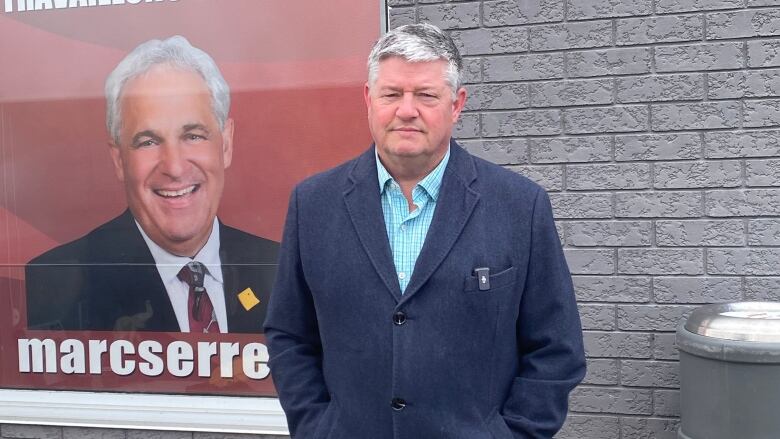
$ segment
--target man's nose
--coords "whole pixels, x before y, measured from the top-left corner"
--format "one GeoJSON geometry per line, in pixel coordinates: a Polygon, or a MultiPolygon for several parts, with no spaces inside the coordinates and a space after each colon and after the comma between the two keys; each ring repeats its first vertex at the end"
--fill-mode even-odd
{"type": "Polygon", "coordinates": [[[175,143],[164,143],[160,149],[160,157],[159,164],[162,171],[165,174],[172,177],[178,177],[182,175],[186,166],[186,158],[183,146],[175,143]]]}
{"type": "Polygon", "coordinates": [[[399,118],[404,119],[409,119],[416,118],[419,114],[415,97],[413,93],[407,93],[404,93],[401,99],[396,113],[399,118]]]}

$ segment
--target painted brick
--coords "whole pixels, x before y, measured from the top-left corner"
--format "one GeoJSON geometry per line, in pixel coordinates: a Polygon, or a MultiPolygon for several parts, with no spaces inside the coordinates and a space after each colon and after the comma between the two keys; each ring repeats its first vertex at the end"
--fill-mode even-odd
{"type": "Polygon", "coordinates": [[[648,15],[652,13],[652,0],[566,0],[567,4],[567,19],[572,20],[576,20],[597,18],[648,15]]]}
{"type": "Polygon", "coordinates": [[[715,10],[737,8],[744,7],[743,0],[657,0],[656,5],[656,9],[657,13],[661,14],[683,12],[709,10],[715,10]]]}
{"type": "Polygon", "coordinates": [[[637,359],[650,358],[652,351],[652,334],[642,333],[608,332],[594,331],[584,331],[583,336],[584,344],[587,357],[592,358],[596,357],[611,358],[632,358],[637,359]]]}
{"type": "Polygon", "coordinates": [[[757,246],[780,245],[780,219],[753,219],[748,221],[748,244],[752,246],[757,246]]]}
{"type": "Polygon", "coordinates": [[[776,189],[748,189],[746,190],[715,190],[705,192],[705,208],[707,216],[719,217],[780,215],[780,190],[776,189]]]}
{"type": "Polygon", "coordinates": [[[773,6],[777,6],[780,5],[780,0],[747,0],[747,6],[750,7],[773,6]]]}
{"type": "Polygon", "coordinates": [[[555,217],[560,219],[567,218],[575,219],[576,218],[608,218],[612,216],[612,205],[613,195],[606,193],[582,194],[574,194],[563,193],[559,194],[551,194],[550,198],[553,208],[555,217]]]}
{"type": "Polygon", "coordinates": [[[501,1],[485,1],[483,6],[484,22],[485,26],[499,26],[562,21],[564,17],[564,3],[559,0],[505,0],[501,1]]]}
{"type": "Polygon", "coordinates": [[[390,9],[389,18],[389,26],[391,29],[399,27],[403,25],[412,24],[416,23],[416,12],[415,8],[411,7],[395,7],[390,9]]]}
{"type": "Polygon", "coordinates": [[[484,78],[486,82],[528,80],[555,79],[564,77],[564,55],[561,53],[545,53],[543,54],[536,54],[505,56],[488,57],[483,60],[484,72],[484,78]]]}
{"type": "Polygon", "coordinates": [[[721,43],[708,43],[667,46],[659,46],[655,48],[655,56],[656,68],[658,72],[675,72],[705,70],[732,69],[742,68],[743,63],[742,42],[723,42],[721,43]]]}
{"type": "Polygon", "coordinates": [[[761,10],[750,10],[730,12],[719,12],[706,14],[707,26],[707,39],[716,39],[737,38],[759,36],[770,36],[780,34],[780,9],[763,9],[761,10]]]}
{"type": "Polygon", "coordinates": [[[651,277],[645,277],[597,276],[573,276],[573,280],[576,296],[579,301],[618,302],[634,302],[638,303],[649,302],[651,295],[651,277]]]}
{"type": "Polygon", "coordinates": [[[563,225],[566,231],[566,245],[581,247],[598,246],[650,246],[651,223],[647,221],[596,221],[580,222],[572,221],[563,225]]]}
{"type": "Polygon", "coordinates": [[[654,277],[653,282],[654,300],[659,303],[714,303],[740,300],[742,293],[741,278],[731,277],[654,277]]]}
{"type": "Polygon", "coordinates": [[[705,157],[710,158],[728,158],[749,157],[780,156],[780,131],[776,130],[756,130],[758,131],[738,132],[713,132],[704,134],[704,145],[705,157]]]}
{"type": "Polygon", "coordinates": [[[656,224],[656,242],[660,246],[745,246],[744,225],[741,220],[687,220],[683,221],[673,220],[658,220],[656,224]]]}
{"type": "Polygon", "coordinates": [[[675,75],[647,76],[620,78],[616,79],[617,102],[623,103],[668,101],[675,100],[699,100],[704,98],[704,74],[676,74],[675,75]]]}
{"type": "Polygon", "coordinates": [[[704,274],[703,253],[702,249],[618,249],[618,273],[624,274],[674,275],[672,274],[695,275],[704,274]]]}
{"type": "Polygon", "coordinates": [[[63,439],[126,439],[126,431],[119,429],[95,428],[73,427],[63,427],[63,439]]]}
{"type": "Polygon", "coordinates": [[[774,277],[761,277],[755,278],[747,277],[745,280],[745,300],[768,301],[780,301],[780,278],[774,277]]]}
{"type": "Polygon", "coordinates": [[[653,358],[660,360],[679,360],[679,350],[676,344],[676,334],[672,332],[673,333],[653,333],[653,358]]]}
{"type": "Polygon", "coordinates": [[[528,33],[526,29],[507,28],[489,29],[482,28],[477,29],[458,31],[452,31],[450,35],[463,56],[489,54],[495,54],[528,51],[528,33]]]}
{"type": "Polygon", "coordinates": [[[582,324],[582,328],[585,330],[603,330],[607,331],[617,329],[616,314],[616,305],[596,304],[579,304],[579,312],[582,324]]]}
{"type": "Polygon", "coordinates": [[[599,387],[589,387],[581,386],[573,390],[570,396],[570,407],[572,410],[581,411],[592,413],[608,413],[621,414],[648,415],[652,413],[652,395],[650,390],[628,389],[615,389],[599,387]]]}
{"type": "Polygon", "coordinates": [[[579,415],[570,413],[565,422],[562,428],[555,437],[557,439],[620,439],[620,421],[618,417],[612,416],[579,415]]]}
{"type": "Polygon", "coordinates": [[[499,140],[475,140],[459,142],[463,147],[472,154],[497,164],[518,164],[527,162],[527,141],[523,139],[503,139],[499,140]]]}
{"type": "Polygon", "coordinates": [[[648,129],[648,110],[646,106],[633,105],[628,106],[589,108],[574,108],[564,110],[564,121],[567,134],[620,132],[643,131],[648,129]]]}
{"type": "Polygon", "coordinates": [[[127,439],[190,439],[194,436],[191,432],[169,431],[133,430],[127,430],[127,439]]]}
{"type": "Polygon", "coordinates": [[[696,188],[719,187],[732,187],[741,186],[742,180],[741,162],[735,160],[730,161],[686,162],[657,163],[654,168],[654,188],[696,188]]]}
{"type": "Polygon", "coordinates": [[[583,384],[607,385],[617,385],[619,382],[619,374],[620,364],[618,359],[589,359],[587,361],[587,372],[585,377],[583,380],[583,384]]]}
{"type": "Polygon", "coordinates": [[[622,385],[630,387],[649,387],[672,388],[679,388],[679,366],[677,362],[668,362],[633,360],[623,360],[621,363],[620,376],[622,385]]]}
{"type": "Polygon", "coordinates": [[[210,432],[193,432],[193,439],[280,439],[289,438],[289,436],[266,435],[244,434],[230,434],[210,432]]]}
{"type": "Polygon", "coordinates": [[[744,127],[763,127],[776,126],[780,125],[780,99],[775,99],[771,100],[766,100],[748,101],[744,102],[744,127]]]}
{"type": "Polygon", "coordinates": [[[511,109],[523,108],[528,107],[528,84],[504,84],[473,85],[468,87],[468,96],[465,109],[470,110],[511,109]]]}
{"type": "Polygon", "coordinates": [[[630,164],[601,164],[567,165],[567,190],[640,189],[649,188],[651,183],[650,164],[632,163],[630,164]]]}
{"type": "Polygon", "coordinates": [[[618,20],[616,26],[616,46],[665,42],[679,42],[703,39],[703,18],[699,14],[683,16],[664,16],[648,18],[630,18],[618,20]]]}
{"type": "Polygon", "coordinates": [[[679,419],[657,418],[632,418],[626,417],[621,420],[621,437],[635,439],[678,439],[677,433],[680,423],[679,419]]]}
{"type": "Polygon", "coordinates": [[[608,136],[589,136],[587,137],[572,137],[538,138],[529,140],[530,153],[531,163],[556,163],[579,162],[597,162],[610,161],[612,154],[612,138],[608,136]]]}
{"type": "Polygon", "coordinates": [[[661,131],[672,130],[705,129],[738,127],[740,122],[740,103],[732,101],[722,101],[721,102],[679,103],[652,105],[652,129],[661,131]]]}
{"type": "Polygon", "coordinates": [[[480,14],[479,3],[469,3],[453,4],[445,3],[441,4],[419,6],[418,10],[420,22],[429,22],[438,26],[443,29],[453,29],[474,28],[479,26],[480,22],[480,14]]]}
{"type": "Polygon", "coordinates": [[[697,217],[702,215],[702,195],[698,192],[676,192],[628,193],[617,193],[615,211],[616,217],[630,218],[667,217],[676,218],[697,217]]]}
{"type": "Polygon", "coordinates": [[[467,84],[481,82],[482,80],[482,58],[464,58],[463,61],[462,77],[462,81],[467,84]]]}
{"type": "Polygon", "coordinates": [[[482,136],[487,137],[513,136],[534,135],[544,135],[557,134],[561,132],[560,110],[527,110],[523,111],[501,112],[483,113],[483,129],[482,136]]]}
{"type": "Polygon", "coordinates": [[[563,166],[551,166],[513,166],[508,168],[511,170],[525,176],[543,187],[548,191],[559,191],[563,189],[563,166]]]}
{"type": "Polygon", "coordinates": [[[530,27],[530,47],[532,51],[581,48],[591,48],[608,46],[612,44],[612,27],[610,19],[599,21],[577,22],[567,23],[538,25],[530,27]]]}
{"type": "Polygon", "coordinates": [[[613,274],[615,271],[614,251],[610,249],[564,249],[564,253],[568,264],[569,269],[572,274],[613,274]]]}
{"type": "Polygon", "coordinates": [[[780,275],[780,249],[776,248],[751,248],[749,249],[741,248],[739,249],[709,249],[707,256],[707,270],[709,274],[742,275],[780,275]]]}
{"type": "Polygon", "coordinates": [[[653,393],[653,414],[657,416],[661,416],[678,417],[680,414],[680,395],[678,390],[655,390],[653,393]]]}
{"type": "Polygon", "coordinates": [[[615,137],[615,157],[617,161],[650,160],[671,160],[694,159],[701,157],[701,139],[699,134],[691,133],[648,135],[620,135],[615,137]]]}
{"type": "Polygon", "coordinates": [[[715,99],[752,97],[765,97],[780,96],[780,69],[771,69],[769,70],[728,72],[718,73],[710,73],[708,76],[708,97],[715,99]]]}
{"type": "Polygon", "coordinates": [[[571,52],[567,53],[567,72],[571,78],[612,75],[642,74],[651,72],[651,52],[649,48],[622,48],[613,49],[571,52]]]}
{"type": "Polygon", "coordinates": [[[780,186],[780,160],[776,159],[771,160],[750,160],[746,161],[746,182],[748,186],[780,186]]]}
{"type": "Polygon", "coordinates": [[[780,39],[772,39],[770,40],[756,40],[747,42],[747,49],[748,67],[761,67],[780,66],[780,39]]]}
{"type": "Polygon", "coordinates": [[[453,137],[460,139],[465,138],[470,138],[479,137],[480,133],[480,115],[477,113],[462,113],[458,121],[453,130],[453,137]]]}
{"type": "Polygon", "coordinates": [[[598,80],[589,80],[557,81],[531,84],[531,105],[535,107],[564,106],[596,104],[605,104],[612,103],[613,99],[613,81],[609,79],[600,79],[598,80]]]}
{"type": "Polygon", "coordinates": [[[676,305],[620,305],[618,308],[618,327],[620,330],[637,331],[674,331],[677,327],[696,306],[676,305]]]}
{"type": "Polygon", "coordinates": [[[4,439],[62,439],[62,430],[60,427],[31,425],[9,424],[0,424],[0,433],[4,439]]]}
{"type": "Polygon", "coordinates": [[[387,5],[391,8],[391,12],[396,6],[405,6],[414,5],[416,1],[414,0],[387,0],[387,5]]]}

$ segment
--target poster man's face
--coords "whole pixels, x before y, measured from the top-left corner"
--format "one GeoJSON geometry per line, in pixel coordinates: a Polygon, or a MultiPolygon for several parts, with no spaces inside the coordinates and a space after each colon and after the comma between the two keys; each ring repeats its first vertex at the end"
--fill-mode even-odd
{"type": "Polygon", "coordinates": [[[231,163],[232,151],[233,121],[228,119],[221,131],[212,110],[209,91],[204,81],[197,73],[161,65],[127,82],[123,90],[120,103],[121,119],[120,144],[110,148],[118,178],[124,183],[128,204],[134,216],[149,237],[168,252],[183,256],[194,256],[208,239],[217,210],[224,185],[224,171],[231,163]]]}
{"type": "Polygon", "coordinates": [[[381,159],[396,162],[406,159],[430,159],[436,162],[446,153],[453,127],[457,120],[465,102],[465,89],[460,89],[453,100],[451,88],[445,78],[447,64],[444,60],[429,62],[408,62],[398,57],[390,57],[380,62],[376,81],[372,86],[366,85],[364,95],[368,111],[369,126],[381,159]]]}

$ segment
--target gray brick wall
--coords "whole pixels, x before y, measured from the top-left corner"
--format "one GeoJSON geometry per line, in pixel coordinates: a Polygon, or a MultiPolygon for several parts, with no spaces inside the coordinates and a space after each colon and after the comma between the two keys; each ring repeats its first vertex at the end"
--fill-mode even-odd
{"type": "Polygon", "coordinates": [[[564,250],[572,271],[582,319],[589,370],[584,382],[571,395],[569,417],[558,439],[673,439],[679,423],[678,355],[674,333],[677,323],[698,305],[735,300],[780,300],[780,67],[780,0],[404,0],[391,3],[391,27],[415,21],[430,21],[449,30],[467,59],[469,102],[460,139],[469,151],[536,180],[550,192],[564,250]]]}
{"type": "MultiPolygon", "coordinates": [[[[569,418],[558,439],[675,439],[679,413],[678,355],[674,335],[675,324],[697,305],[732,300],[780,300],[780,97],[780,1],[769,0],[389,0],[391,26],[428,20],[449,30],[466,57],[465,68],[470,100],[456,134],[468,151],[538,180],[550,193],[560,233],[572,271],[583,322],[589,370],[584,382],[571,395],[569,418]]],[[[0,425],[0,438],[92,438],[160,439],[264,438],[260,436],[8,425],[0,425]]]]}

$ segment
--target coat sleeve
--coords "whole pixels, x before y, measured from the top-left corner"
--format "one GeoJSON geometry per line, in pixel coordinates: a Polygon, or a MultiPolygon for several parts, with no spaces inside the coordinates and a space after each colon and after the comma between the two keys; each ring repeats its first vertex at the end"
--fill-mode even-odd
{"type": "Polygon", "coordinates": [[[297,187],[291,195],[280,252],[278,270],[265,323],[265,330],[270,356],[270,366],[274,383],[287,418],[291,436],[303,438],[313,437],[323,413],[330,403],[330,398],[322,370],[322,349],[314,303],[303,272],[298,236],[299,235],[297,187]]]}
{"type": "Polygon", "coordinates": [[[540,189],[537,194],[533,211],[530,249],[526,281],[523,289],[516,329],[518,343],[519,369],[501,411],[504,420],[517,438],[551,438],[561,427],[566,417],[569,392],[583,379],[585,372],[585,360],[581,325],[571,279],[554,222],[549,198],[544,190],[540,189]]]}

